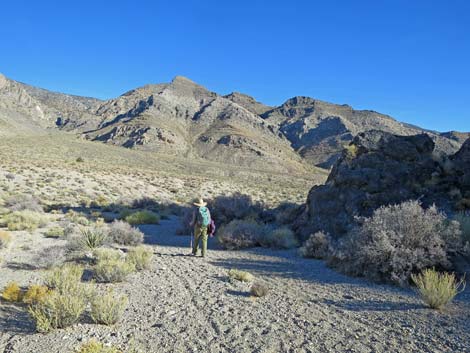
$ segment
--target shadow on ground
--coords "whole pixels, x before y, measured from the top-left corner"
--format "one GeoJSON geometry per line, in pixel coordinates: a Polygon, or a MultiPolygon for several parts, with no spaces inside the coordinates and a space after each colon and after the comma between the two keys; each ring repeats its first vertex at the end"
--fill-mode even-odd
{"type": "Polygon", "coordinates": [[[2,303],[0,307],[0,332],[12,334],[30,334],[35,333],[35,327],[27,311],[25,308],[10,304],[6,303],[2,303]]]}

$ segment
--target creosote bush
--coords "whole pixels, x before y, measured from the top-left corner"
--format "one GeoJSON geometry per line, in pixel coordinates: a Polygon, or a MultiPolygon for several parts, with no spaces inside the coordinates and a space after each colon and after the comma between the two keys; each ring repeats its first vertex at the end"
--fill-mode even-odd
{"type": "Polygon", "coordinates": [[[454,274],[444,273],[440,273],[432,269],[424,269],[421,274],[415,275],[413,274],[411,277],[416,286],[419,293],[425,303],[430,307],[434,309],[441,309],[449,303],[460,292],[464,290],[465,286],[464,280],[457,281],[454,274]]]}
{"type": "Polygon", "coordinates": [[[357,276],[364,276],[376,281],[383,281],[396,283],[402,285],[407,285],[412,274],[429,267],[449,268],[451,265],[448,259],[448,254],[456,251],[462,247],[458,222],[448,220],[444,214],[438,211],[435,206],[423,209],[418,201],[409,201],[401,204],[378,208],[371,218],[365,219],[361,227],[356,228],[349,237],[340,241],[330,255],[328,260],[330,264],[346,273],[357,276]]]}
{"type": "Polygon", "coordinates": [[[112,240],[113,241],[118,244],[134,246],[143,243],[144,236],[142,232],[136,228],[132,227],[129,223],[123,221],[115,220],[109,227],[109,235],[112,240]]]}
{"type": "Polygon", "coordinates": [[[138,211],[131,214],[125,217],[125,221],[131,225],[152,224],[158,224],[160,220],[160,217],[156,214],[152,212],[144,210],[145,211],[138,211]]]}
{"type": "Polygon", "coordinates": [[[148,268],[150,264],[150,261],[153,255],[151,248],[144,246],[141,246],[130,249],[126,257],[126,261],[134,266],[136,270],[140,271],[148,268]]]}
{"type": "Polygon", "coordinates": [[[128,302],[127,296],[116,296],[110,289],[106,294],[102,295],[95,295],[91,302],[91,316],[94,322],[99,324],[110,325],[117,323],[122,316],[128,302]]]}
{"type": "Polygon", "coordinates": [[[263,297],[267,295],[269,290],[267,286],[263,283],[259,282],[255,282],[251,287],[250,292],[251,296],[256,297],[263,297]]]}
{"type": "Polygon", "coordinates": [[[251,273],[244,271],[234,269],[230,269],[228,272],[228,275],[230,279],[245,282],[250,282],[254,280],[254,276],[251,273]]]}
{"type": "Polygon", "coordinates": [[[6,286],[2,292],[1,296],[5,301],[12,302],[21,302],[23,297],[23,294],[21,289],[17,283],[15,282],[11,282],[6,285],[6,286]]]}

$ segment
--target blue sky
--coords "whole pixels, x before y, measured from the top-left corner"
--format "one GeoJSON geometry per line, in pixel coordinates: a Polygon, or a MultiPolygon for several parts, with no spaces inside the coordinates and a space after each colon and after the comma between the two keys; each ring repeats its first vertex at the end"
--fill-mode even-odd
{"type": "Polygon", "coordinates": [[[210,0],[188,1],[98,1],[30,1],[3,1],[0,11],[0,72],[13,79],[57,91],[101,98],[110,98],[147,83],[169,82],[176,74],[186,76],[214,91],[224,94],[234,91],[244,92],[267,104],[279,105],[292,96],[303,95],[342,104],[347,103],[358,109],[370,109],[385,113],[403,121],[442,131],[453,130],[470,131],[470,1],[373,0],[327,1],[306,0],[276,1],[240,0],[236,1],[210,0]]]}

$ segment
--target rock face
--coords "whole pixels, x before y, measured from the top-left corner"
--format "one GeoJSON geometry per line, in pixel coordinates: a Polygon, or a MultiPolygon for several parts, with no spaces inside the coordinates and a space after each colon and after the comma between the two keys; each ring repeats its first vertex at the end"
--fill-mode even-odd
{"type": "Polygon", "coordinates": [[[446,165],[450,160],[438,160],[434,154],[435,144],[430,136],[424,134],[409,136],[399,136],[381,131],[374,130],[358,134],[344,152],[333,168],[325,185],[316,186],[311,189],[305,207],[304,213],[295,226],[298,231],[303,237],[320,230],[327,232],[334,237],[340,237],[347,233],[357,222],[356,217],[366,217],[371,215],[374,210],[384,205],[395,204],[412,199],[420,199],[425,206],[434,203],[445,209],[456,208],[463,198],[470,193],[470,139],[463,145],[460,151],[451,157],[453,172],[446,165]],[[460,200],[451,195],[458,192],[460,200]]]}

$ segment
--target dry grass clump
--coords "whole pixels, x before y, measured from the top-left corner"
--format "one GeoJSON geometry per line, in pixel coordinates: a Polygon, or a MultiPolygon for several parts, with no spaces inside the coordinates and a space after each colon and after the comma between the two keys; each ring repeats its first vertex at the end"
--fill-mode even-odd
{"type": "Polygon", "coordinates": [[[245,282],[250,282],[254,280],[254,276],[251,273],[244,271],[234,269],[230,269],[228,272],[228,275],[230,279],[245,282]]]}
{"type": "Polygon", "coordinates": [[[5,231],[1,231],[0,229],[0,249],[1,249],[5,247],[10,243],[12,238],[11,239],[11,234],[5,231]]]}
{"type": "Polygon", "coordinates": [[[441,309],[454,299],[454,297],[465,288],[465,281],[463,280],[457,281],[454,274],[444,273],[440,273],[432,269],[425,269],[419,274],[410,276],[417,287],[419,293],[424,302],[430,307],[434,309],[441,309]]]}
{"type": "Polygon", "coordinates": [[[267,295],[269,291],[269,288],[263,283],[259,282],[255,282],[251,287],[250,292],[251,296],[256,297],[263,297],[267,295]]]}
{"type": "Polygon", "coordinates": [[[95,295],[91,302],[91,316],[94,322],[99,324],[110,325],[117,323],[122,316],[127,305],[128,301],[127,296],[117,296],[110,290],[104,295],[95,295]]]}
{"type": "Polygon", "coordinates": [[[21,289],[17,283],[15,282],[11,282],[6,285],[6,286],[2,292],[1,296],[5,301],[12,302],[21,302],[23,297],[23,294],[21,289]]]}
{"type": "Polygon", "coordinates": [[[401,204],[378,208],[371,218],[365,219],[361,227],[356,229],[351,236],[338,244],[329,257],[330,264],[339,268],[348,274],[367,277],[373,280],[391,282],[403,285],[407,285],[412,274],[431,267],[451,268],[447,253],[455,252],[462,247],[458,222],[448,220],[445,215],[437,210],[434,206],[428,209],[423,209],[418,201],[409,201],[401,204]]]}
{"type": "Polygon", "coordinates": [[[125,245],[129,245],[133,246],[143,243],[144,236],[142,232],[136,228],[132,227],[129,223],[123,221],[115,220],[109,227],[109,235],[112,240],[113,241],[118,244],[125,245]]]}
{"type": "Polygon", "coordinates": [[[14,231],[25,230],[32,231],[47,224],[48,220],[47,216],[41,213],[33,211],[27,210],[21,211],[16,211],[5,216],[4,217],[2,222],[7,226],[10,231],[14,231]]]}
{"type": "Polygon", "coordinates": [[[331,237],[323,232],[316,232],[310,236],[299,250],[301,256],[309,258],[322,259],[326,259],[328,255],[331,241],[331,237]]]}
{"type": "Polygon", "coordinates": [[[129,215],[125,217],[125,221],[131,225],[152,224],[158,224],[160,220],[160,217],[156,214],[150,211],[142,210],[144,211],[139,211],[132,213],[129,215]]]}
{"type": "Polygon", "coordinates": [[[141,246],[130,249],[126,257],[126,261],[134,266],[136,270],[140,271],[148,268],[150,264],[150,261],[153,255],[153,251],[148,247],[144,246],[141,246]]]}
{"type": "Polygon", "coordinates": [[[94,276],[97,281],[105,283],[110,283],[123,282],[129,274],[133,273],[136,269],[134,264],[120,259],[106,259],[102,260],[99,260],[97,264],[94,267],[94,276]]]}
{"type": "Polygon", "coordinates": [[[259,240],[264,234],[266,230],[264,226],[254,221],[234,220],[229,223],[225,226],[221,227],[217,233],[217,239],[219,243],[223,248],[232,250],[246,248],[256,246],[259,244],[259,240]]]}
{"type": "Polygon", "coordinates": [[[261,246],[282,249],[290,249],[295,247],[299,245],[298,241],[293,231],[286,227],[278,228],[271,231],[266,231],[259,237],[258,241],[261,246]]]}
{"type": "Polygon", "coordinates": [[[106,346],[102,343],[95,340],[90,340],[82,345],[82,346],[78,348],[77,353],[123,353],[122,351],[117,348],[113,346],[106,346]]]}

